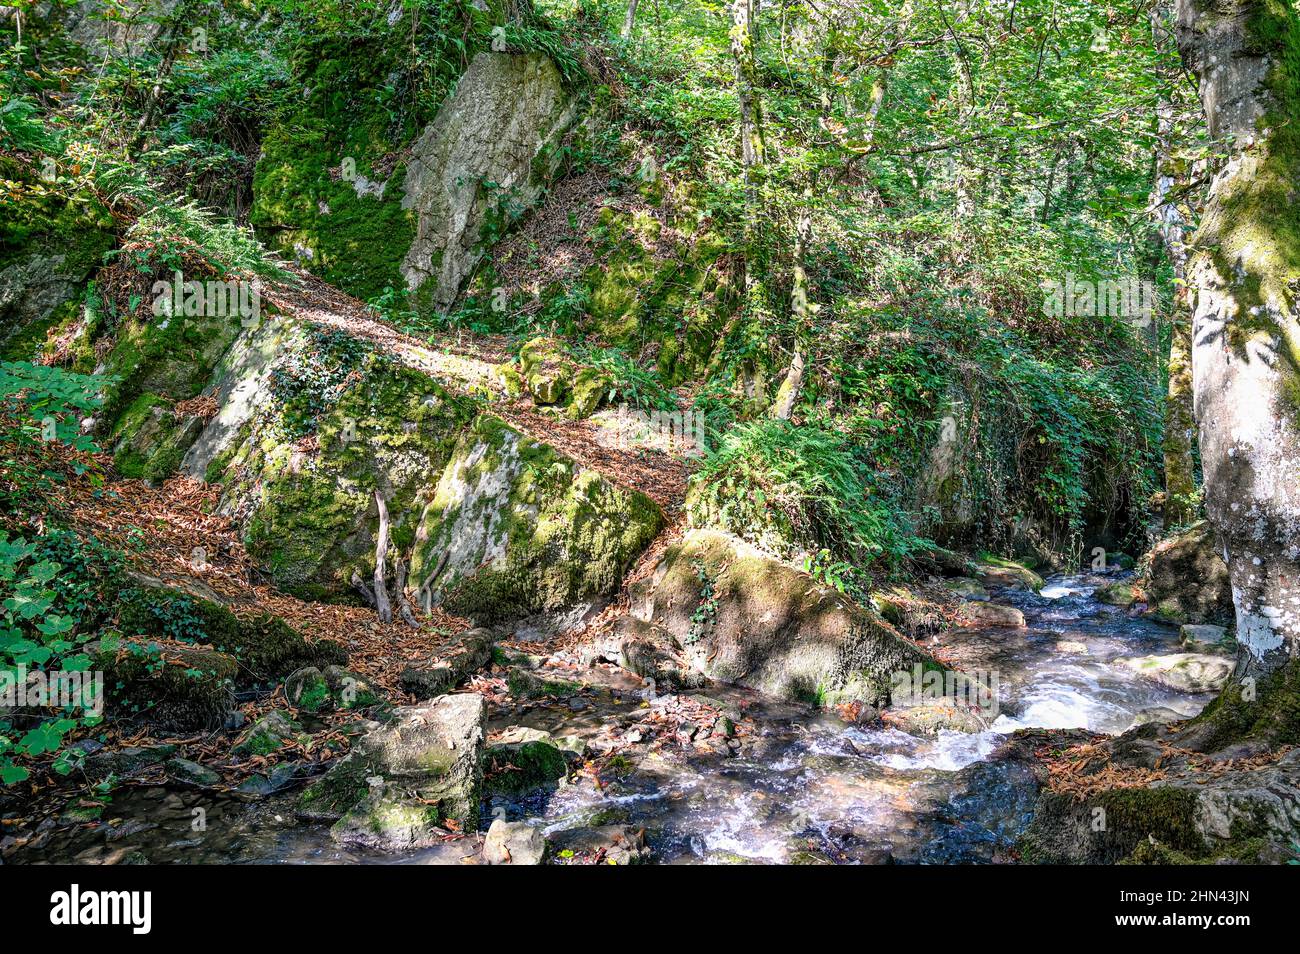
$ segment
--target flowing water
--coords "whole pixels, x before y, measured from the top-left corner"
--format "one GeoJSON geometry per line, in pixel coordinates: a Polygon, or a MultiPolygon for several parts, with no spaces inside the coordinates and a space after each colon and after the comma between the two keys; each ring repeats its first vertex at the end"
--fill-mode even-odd
{"type": "MultiPolygon", "coordinates": [[[[1112,663],[1117,657],[1176,651],[1177,632],[1097,602],[1091,594],[1107,577],[1067,576],[1052,578],[1040,595],[1004,591],[993,598],[1022,608],[1028,627],[1018,630],[992,628],[943,635],[941,642],[963,669],[997,675],[997,711],[985,731],[914,735],[887,724],[849,725],[834,715],[766,701],[741,690],[709,690],[710,701],[743,714],[744,735],[731,748],[707,753],[692,745],[655,746],[629,755],[619,772],[603,777],[600,785],[587,778],[524,798],[491,800],[484,816],[527,820],[562,845],[566,833],[613,822],[643,827],[658,861],[670,863],[806,862],[1001,862],[1030,817],[1036,791],[1029,770],[1021,761],[988,758],[1009,733],[1023,727],[1078,728],[1117,734],[1140,720],[1193,716],[1210,698],[1168,691],[1112,663]]],[[[111,814],[125,820],[119,834],[89,846],[70,838],[51,838],[39,854],[44,859],[259,862],[457,862],[474,851],[469,841],[396,857],[345,851],[332,843],[324,826],[297,823],[290,795],[252,804],[154,788],[115,795],[111,814]],[[203,810],[204,830],[194,831],[195,808],[203,810]]],[[[610,724],[632,724],[649,711],[635,680],[625,679],[623,687],[591,694],[578,709],[558,704],[492,714],[493,729],[519,722],[560,734],[594,735],[610,724]]],[[[677,705],[674,696],[650,700],[650,709],[677,705]]]]}

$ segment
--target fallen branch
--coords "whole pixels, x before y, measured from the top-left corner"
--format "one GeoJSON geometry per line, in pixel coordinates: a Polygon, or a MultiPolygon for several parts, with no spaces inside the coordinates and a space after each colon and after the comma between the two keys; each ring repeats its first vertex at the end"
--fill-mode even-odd
{"type": "Polygon", "coordinates": [[[376,611],[381,622],[386,624],[392,622],[392,609],[386,586],[386,564],[389,541],[389,518],[386,503],[377,489],[375,495],[379,518],[379,524],[376,548],[376,561],[374,575],[374,592],[376,611]]]}

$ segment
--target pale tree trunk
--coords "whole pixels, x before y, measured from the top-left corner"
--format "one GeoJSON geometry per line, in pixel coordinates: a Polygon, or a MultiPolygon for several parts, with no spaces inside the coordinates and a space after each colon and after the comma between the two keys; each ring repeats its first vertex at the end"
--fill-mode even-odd
{"type": "MultiPolygon", "coordinates": [[[[742,321],[761,320],[766,312],[765,291],[760,279],[761,269],[755,266],[754,258],[759,247],[759,171],[765,160],[765,145],[755,57],[757,0],[731,0],[729,11],[731,21],[730,42],[735,77],[745,194],[743,241],[739,263],[739,283],[741,299],[738,308],[720,334],[709,372],[721,361],[728,338],[742,321]]],[[[761,390],[755,369],[751,367],[744,371],[746,395],[751,396],[761,390]]]]}
{"type": "Polygon", "coordinates": [[[638,0],[628,0],[628,4],[621,33],[622,38],[629,38],[633,31],[638,3],[638,0]]]}
{"type": "Polygon", "coordinates": [[[798,217],[794,255],[793,282],[791,298],[791,309],[795,324],[795,341],[791,363],[774,401],[771,411],[772,417],[781,420],[789,420],[797,403],[806,373],[808,342],[811,336],[810,318],[815,309],[808,299],[808,286],[805,265],[806,250],[811,241],[812,223],[810,206],[811,196],[806,194],[798,217]]]}
{"type": "Polygon", "coordinates": [[[1178,44],[1185,62],[1199,79],[1202,104],[1213,138],[1231,140],[1230,157],[1212,183],[1187,270],[1193,301],[1192,352],[1193,384],[1208,515],[1224,546],[1235,601],[1240,675],[1270,672],[1295,657],[1300,648],[1300,318],[1300,101],[1295,54],[1300,35],[1294,8],[1281,0],[1177,0],[1178,44]]]}
{"type": "MultiPolygon", "coordinates": [[[[1156,219],[1156,228],[1174,269],[1175,285],[1171,316],[1171,341],[1168,362],[1163,448],[1166,500],[1163,518],[1167,527],[1187,525],[1194,517],[1195,472],[1193,450],[1196,428],[1193,410],[1191,356],[1191,315],[1186,283],[1188,255],[1186,241],[1188,225],[1178,206],[1180,186],[1185,190],[1188,176],[1173,161],[1177,120],[1187,105],[1176,96],[1178,77],[1165,77],[1169,91],[1157,107],[1158,136],[1155,185],[1152,205],[1156,219]]],[[[1172,0],[1167,0],[1152,8],[1151,16],[1154,44],[1162,52],[1171,51],[1173,23],[1172,0]]]]}
{"type": "Polygon", "coordinates": [[[753,173],[764,161],[765,145],[757,80],[757,70],[755,57],[757,0],[732,0],[730,7],[731,21],[730,39],[734,65],[740,122],[742,157],[747,184],[751,189],[755,186],[753,173]]]}

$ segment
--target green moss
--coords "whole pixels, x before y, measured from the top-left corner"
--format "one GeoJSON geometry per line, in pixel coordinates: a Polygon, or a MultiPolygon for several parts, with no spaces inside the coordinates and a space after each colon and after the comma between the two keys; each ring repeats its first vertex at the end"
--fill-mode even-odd
{"type": "Polygon", "coordinates": [[[335,821],[366,797],[370,788],[367,781],[368,767],[366,763],[353,757],[347,757],[333,765],[325,776],[305,789],[298,799],[297,808],[299,814],[308,819],[335,821]]]}
{"type": "Polygon", "coordinates": [[[119,719],[140,718],[164,728],[182,731],[218,728],[234,703],[233,687],[238,676],[239,664],[232,656],[210,650],[168,648],[164,654],[157,645],[145,640],[128,639],[94,653],[94,668],[105,673],[105,713],[119,719]]]}
{"type": "Polygon", "coordinates": [[[1201,748],[1206,751],[1213,751],[1241,741],[1265,742],[1272,746],[1300,744],[1300,660],[1294,660],[1253,683],[1234,678],[1223,690],[1190,724],[1201,733],[1201,748]]]}
{"type": "Polygon", "coordinates": [[[518,744],[495,746],[488,748],[485,754],[485,769],[484,792],[489,793],[500,792],[515,793],[553,783],[567,775],[567,764],[563,754],[558,748],[549,742],[537,740],[518,744]]]}
{"type": "Polygon", "coordinates": [[[366,29],[303,33],[289,56],[294,85],[304,92],[265,133],[254,177],[251,222],[267,242],[335,285],[365,300],[377,296],[387,287],[403,288],[400,264],[415,238],[413,213],[401,207],[406,165],[395,160],[432,118],[463,65],[471,59],[487,33],[463,27],[486,19],[479,12],[450,5],[420,22],[422,47],[443,44],[443,54],[426,53],[416,71],[410,60],[412,23],[405,17],[390,25],[376,14],[366,29]],[[343,167],[345,159],[371,186],[360,195],[343,167]],[[452,17],[458,22],[454,29],[440,17],[452,17]],[[372,193],[385,182],[382,198],[372,193]],[[310,249],[310,256],[299,256],[299,249],[310,249]]]}
{"type": "Polygon", "coordinates": [[[353,569],[368,577],[373,571],[374,544],[372,530],[378,521],[373,492],[382,486],[392,522],[392,541],[403,551],[414,542],[413,516],[432,476],[444,467],[472,408],[457,400],[427,376],[371,354],[359,367],[356,379],[333,406],[322,410],[315,429],[320,449],[306,467],[296,461],[277,433],[274,418],[242,433],[238,449],[208,470],[236,497],[250,496],[255,504],[245,526],[244,541],[251,554],[267,567],[278,587],[305,598],[322,599],[347,591],[353,569]]]}
{"type": "Polygon", "coordinates": [[[596,594],[613,592],[636,556],[648,545],[662,525],[662,513],[649,497],[615,486],[594,471],[578,471],[573,463],[550,446],[531,441],[491,415],[481,415],[461,440],[436,494],[423,515],[411,566],[412,578],[423,579],[436,570],[462,517],[492,526],[491,548],[503,551],[502,558],[448,574],[439,580],[445,606],[453,612],[487,622],[556,609],[596,594]],[[502,491],[465,502],[459,495],[443,496],[446,487],[478,487],[489,474],[502,491]]]}
{"type": "Polygon", "coordinates": [[[105,373],[115,379],[106,390],[102,416],[111,431],[119,430],[123,418],[135,405],[136,399],[148,393],[178,401],[196,397],[208,383],[219,361],[243,329],[237,316],[173,316],[165,319],[126,318],[117,326],[115,344],[105,361],[105,373]]]}

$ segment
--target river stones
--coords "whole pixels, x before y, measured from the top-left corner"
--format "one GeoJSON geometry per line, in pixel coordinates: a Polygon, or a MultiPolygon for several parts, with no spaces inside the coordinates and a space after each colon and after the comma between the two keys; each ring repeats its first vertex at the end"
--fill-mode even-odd
{"type": "Polygon", "coordinates": [[[286,744],[302,734],[301,726],[279,710],[273,710],[262,717],[247,730],[231,751],[236,755],[246,757],[267,755],[280,749],[286,744]]]}
{"type": "Polygon", "coordinates": [[[707,681],[701,673],[692,669],[680,651],[671,633],[651,623],[631,617],[621,617],[615,625],[614,634],[617,645],[616,662],[624,668],[644,678],[653,680],[657,691],[672,692],[701,688],[707,681]]]}
{"type": "Polygon", "coordinates": [[[1017,608],[990,602],[968,602],[963,605],[961,611],[966,618],[979,625],[1015,628],[1025,628],[1025,619],[1023,613],[1017,608]]]}
{"type": "Polygon", "coordinates": [[[646,843],[644,830],[630,825],[613,824],[596,827],[572,829],[554,833],[551,839],[554,850],[563,857],[571,857],[579,861],[612,865],[633,865],[647,863],[652,857],[653,853],[646,843]]]}
{"type": "Polygon", "coordinates": [[[964,599],[974,601],[986,601],[990,598],[988,592],[979,581],[968,577],[963,577],[944,581],[943,585],[948,589],[964,599]]]}
{"type": "Polygon", "coordinates": [[[478,694],[445,695],[420,705],[395,709],[391,723],[371,726],[346,758],[335,764],[322,780],[307,789],[299,799],[299,815],[318,820],[336,819],[330,836],[341,843],[386,850],[402,850],[432,845],[444,836],[443,822],[450,820],[462,830],[472,830],[478,823],[486,704],[478,694]]]}
{"type": "Polygon", "coordinates": [[[222,776],[215,771],[199,763],[180,757],[176,757],[169,760],[165,765],[170,779],[176,782],[202,787],[208,787],[218,785],[222,780],[222,776]]]}
{"type": "Polygon", "coordinates": [[[484,790],[490,792],[520,792],[554,784],[568,775],[568,764],[565,755],[555,743],[549,732],[522,726],[510,726],[485,751],[485,773],[484,790]]]}
{"type": "Polygon", "coordinates": [[[1180,627],[1180,640],[1183,647],[1189,651],[1203,653],[1218,653],[1229,654],[1235,651],[1235,644],[1227,638],[1227,628],[1208,624],[1185,624],[1180,627]]]}
{"type": "Polygon", "coordinates": [[[1094,593],[1094,597],[1100,602],[1122,608],[1128,608],[1138,601],[1138,593],[1133,585],[1123,582],[1113,582],[1097,588],[1094,593]]]}
{"type": "Polygon", "coordinates": [[[974,567],[972,571],[974,577],[986,586],[993,586],[1028,589],[1038,592],[1045,584],[1043,578],[1033,571],[1015,561],[987,558],[974,567]]]}
{"type": "Polygon", "coordinates": [[[988,722],[977,710],[963,706],[929,703],[888,709],[883,715],[885,722],[891,726],[912,735],[931,737],[936,736],[942,731],[953,731],[967,733],[978,733],[988,728],[988,722]]]}
{"type": "Polygon", "coordinates": [[[1119,658],[1115,660],[1115,665],[1128,669],[1143,677],[1175,691],[1195,694],[1220,691],[1231,675],[1234,667],[1232,660],[1219,656],[1195,653],[1178,653],[1174,654],[1119,658]]]}
{"type": "Polygon", "coordinates": [[[546,857],[548,846],[545,838],[538,828],[522,822],[509,822],[502,819],[495,819],[489,829],[483,845],[481,860],[487,865],[541,865],[546,857]]]}

